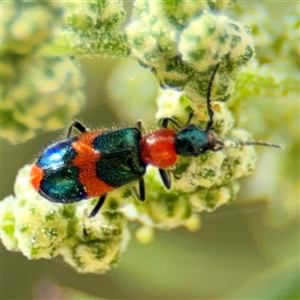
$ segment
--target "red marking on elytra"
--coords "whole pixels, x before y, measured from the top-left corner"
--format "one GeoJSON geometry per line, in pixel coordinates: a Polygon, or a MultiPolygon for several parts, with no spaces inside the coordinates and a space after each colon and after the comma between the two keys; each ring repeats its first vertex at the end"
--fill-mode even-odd
{"type": "Polygon", "coordinates": [[[175,131],[167,128],[163,128],[158,130],[143,137],[140,142],[140,152],[141,158],[145,163],[154,165],[159,168],[165,169],[170,167],[176,163],[178,158],[175,147],[175,131]]]}
{"type": "Polygon", "coordinates": [[[40,187],[40,183],[43,178],[43,170],[36,165],[34,164],[31,170],[29,178],[30,178],[30,181],[35,190],[37,190],[38,191],[40,187]]]}
{"type": "Polygon", "coordinates": [[[72,161],[72,165],[76,166],[79,170],[79,179],[80,183],[84,186],[88,197],[98,196],[106,193],[116,188],[106,183],[97,177],[96,171],[96,167],[95,163],[100,160],[101,160],[102,154],[98,152],[94,149],[92,144],[95,138],[106,131],[95,131],[91,132],[84,133],[79,136],[77,141],[72,144],[72,148],[76,151],[77,155],[72,161]]]}
{"type": "Polygon", "coordinates": [[[72,161],[72,164],[76,166],[80,166],[87,163],[99,161],[100,157],[101,159],[101,154],[94,149],[92,144],[94,140],[94,138],[98,136],[105,131],[96,131],[94,132],[90,132],[84,133],[78,136],[78,140],[74,142],[73,141],[72,148],[76,151],[77,155],[72,161]]]}
{"type": "Polygon", "coordinates": [[[98,178],[96,172],[95,163],[88,163],[81,167],[79,167],[80,172],[79,173],[79,180],[81,183],[85,188],[88,197],[91,197],[105,194],[116,188],[111,186],[102,180],[98,178]]]}

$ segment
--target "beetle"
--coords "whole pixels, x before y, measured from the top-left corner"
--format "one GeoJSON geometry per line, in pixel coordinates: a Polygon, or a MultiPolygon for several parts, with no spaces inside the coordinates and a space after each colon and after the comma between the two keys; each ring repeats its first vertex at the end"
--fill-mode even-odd
{"type": "MultiPolygon", "coordinates": [[[[179,156],[198,156],[208,151],[218,151],[224,148],[224,143],[216,139],[212,133],[214,112],[211,107],[211,92],[213,81],[219,66],[219,63],[214,69],[208,85],[207,97],[206,101],[209,119],[205,130],[201,130],[193,124],[189,124],[192,117],[192,113],[183,129],[173,118],[164,118],[160,129],[142,136],[142,123],[137,121],[137,127],[129,127],[117,130],[106,130],[88,131],[86,127],[78,121],[74,121],[70,126],[67,133],[66,139],[48,146],[41,154],[32,167],[30,175],[30,182],[37,192],[45,198],[53,202],[62,203],[69,203],[76,202],[93,197],[99,196],[99,200],[88,217],[95,216],[105,201],[107,193],[130,182],[138,181],[138,189],[134,189],[136,197],[141,201],[145,201],[145,191],[144,176],[148,165],[152,165],[158,168],[163,183],[166,189],[171,189],[171,178],[168,169],[176,163],[179,156]],[[81,134],[71,137],[73,129],[77,129],[81,134]],[[170,122],[175,129],[169,127],[170,122]]],[[[279,145],[251,142],[246,142],[239,145],[264,145],[277,147],[279,145]]]]}

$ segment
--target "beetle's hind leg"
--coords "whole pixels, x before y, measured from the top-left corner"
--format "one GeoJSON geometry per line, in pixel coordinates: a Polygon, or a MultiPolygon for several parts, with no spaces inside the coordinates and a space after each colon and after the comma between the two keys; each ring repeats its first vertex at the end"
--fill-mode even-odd
{"type": "Polygon", "coordinates": [[[145,202],[145,184],[144,179],[143,177],[139,179],[138,186],[138,190],[135,185],[134,187],[133,185],[132,190],[137,199],[143,202],[144,200],[145,202]]]}
{"type": "Polygon", "coordinates": [[[73,121],[69,127],[67,133],[66,137],[69,138],[71,135],[74,128],[81,133],[84,133],[88,131],[88,130],[83,124],[78,121],[73,121]]]}
{"type": "Polygon", "coordinates": [[[106,194],[102,195],[101,195],[97,203],[89,215],[89,218],[91,218],[95,216],[99,211],[103,204],[106,198],[106,194]]]}

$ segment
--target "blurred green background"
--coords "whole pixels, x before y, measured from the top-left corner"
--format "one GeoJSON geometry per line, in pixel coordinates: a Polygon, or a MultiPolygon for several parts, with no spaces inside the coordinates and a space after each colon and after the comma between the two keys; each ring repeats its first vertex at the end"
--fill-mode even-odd
{"type": "MultiPolygon", "coordinates": [[[[214,213],[202,213],[202,228],[196,233],[191,233],[184,229],[179,229],[168,232],[156,231],[154,243],[147,245],[140,245],[133,236],[128,249],[116,268],[104,275],[84,275],[78,274],[59,259],[49,260],[30,261],[19,253],[8,252],[1,244],[1,299],[95,299],[172,299],[299,299],[299,127],[294,140],[296,145],[294,157],[286,150],[258,149],[258,171],[251,177],[241,181],[241,191],[235,204],[218,208],[214,213]],[[298,182],[292,193],[286,192],[290,187],[286,185],[288,178],[283,178],[281,185],[274,178],[280,178],[282,167],[275,164],[279,162],[286,161],[290,170],[285,173],[296,178],[293,182],[298,182]]],[[[154,125],[155,105],[154,101],[141,102],[141,108],[130,106],[130,101],[120,104],[113,100],[109,85],[113,75],[115,91],[130,85],[132,81],[137,82],[141,76],[151,77],[150,73],[131,64],[127,69],[125,60],[93,58],[81,61],[86,80],[87,105],[78,118],[92,128],[133,125],[136,119],[140,118],[148,125],[154,125]],[[114,72],[121,72],[120,63],[125,70],[119,78],[114,72]],[[118,80],[124,81],[119,85],[118,80]]],[[[1,199],[13,193],[14,180],[19,168],[32,161],[43,147],[59,137],[63,132],[42,133],[36,138],[25,143],[13,146],[5,140],[1,140],[1,199]]],[[[274,17],[279,19],[287,7],[287,3],[270,1],[267,5],[274,17]]],[[[139,90],[132,91],[132,95],[142,95],[155,99],[155,87],[149,88],[141,86],[139,90]]],[[[299,125],[299,110],[290,118],[291,124],[282,124],[283,129],[293,124],[299,125]]],[[[257,132],[264,129],[257,128],[255,122],[245,129],[251,132],[257,132]]],[[[284,141],[284,129],[278,136],[279,142],[284,141]]],[[[246,108],[252,104],[250,100],[244,104],[246,108]]],[[[132,224],[133,229],[137,226],[132,224]]]]}

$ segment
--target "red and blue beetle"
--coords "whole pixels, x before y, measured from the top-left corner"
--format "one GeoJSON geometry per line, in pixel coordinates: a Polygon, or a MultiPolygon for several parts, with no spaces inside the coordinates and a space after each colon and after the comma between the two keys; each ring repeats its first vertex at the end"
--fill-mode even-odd
{"type": "Polygon", "coordinates": [[[144,175],[148,164],[157,167],[165,187],[170,190],[171,185],[169,168],[177,162],[178,156],[198,156],[209,150],[216,151],[224,149],[224,143],[216,139],[210,131],[213,125],[213,114],[210,97],[212,84],[219,65],[217,65],[214,70],[208,86],[207,99],[207,105],[209,121],[205,130],[201,130],[194,125],[189,123],[191,116],[185,127],[181,129],[178,123],[170,118],[163,119],[161,128],[142,137],[142,127],[139,121],[136,126],[117,130],[108,130],[88,131],[81,123],[74,121],[69,128],[66,139],[51,145],[45,149],[32,167],[30,178],[31,184],[43,197],[53,202],[62,203],[72,203],[100,195],[98,202],[90,214],[90,218],[95,216],[104,202],[108,192],[133,181],[139,181],[139,190],[134,190],[138,200],[145,201],[144,175]],[[70,138],[73,128],[77,129],[81,134],[70,138]],[[176,130],[167,127],[171,122],[176,130]]]}

